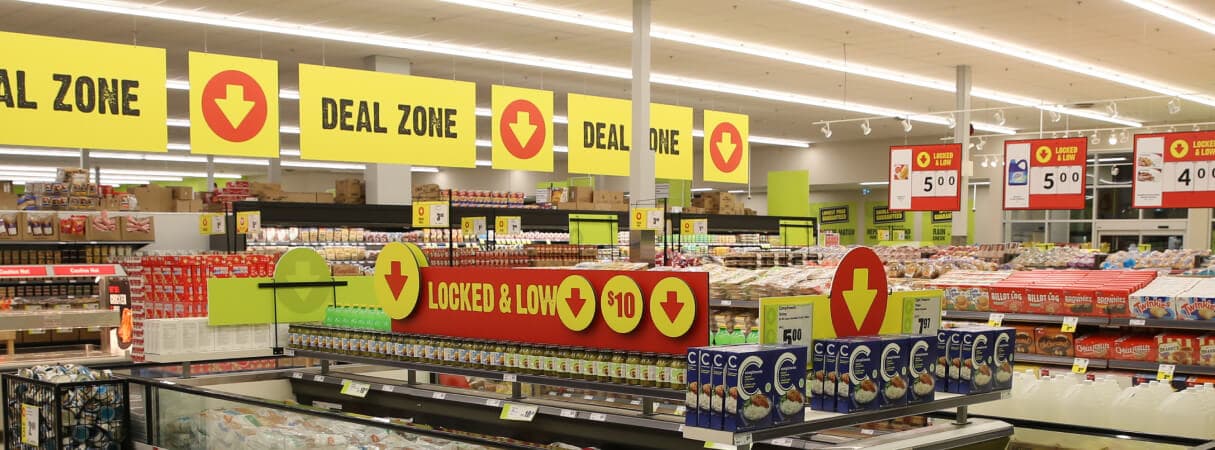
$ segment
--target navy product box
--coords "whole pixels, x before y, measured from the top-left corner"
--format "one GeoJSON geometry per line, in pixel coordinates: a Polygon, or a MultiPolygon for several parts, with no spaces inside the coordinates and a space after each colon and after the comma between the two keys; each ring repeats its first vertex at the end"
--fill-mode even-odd
{"type": "Polygon", "coordinates": [[[940,329],[937,334],[936,342],[933,342],[936,350],[935,353],[936,357],[932,367],[935,378],[935,391],[949,392],[948,371],[951,366],[950,354],[948,351],[948,342],[951,334],[949,329],[940,329]]]}
{"type": "Polygon", "coordinates": [[[935,397],[936,386],[938,379],[935,375],[934,368],[938,361],[937,346],[937,338],[932,336],[912,335],[906,335],[906,348],[908,360],[908,376],[911,387],[907,394],[907,404],[915,404],[933,401],[935,397]]]}
{"type": "Polygon", "coordinates": [[[992,368],[992,346],[993,330],[988,327],[966,327],[968,328],[956,329],[956,333],[960,336],[960,344],[957,355],[961,362],[959,373],[959,382],[954,392],[961,394],[979,393],[991,391],[994,374],[992,368]]]}
{"type": "Polygon", "coordinates": [[[693,347],[689,349],[686,356],[686,377],[685,412],[685,425],[692,427],[699,427],[699,397],[700,391],[699,372],[700,348],[693,347]]]}
{"type": "MultiPolygon", "coordinates": [[[[708,413],[709,423],[708,428],[721,430],[723,426],[724,420],[725,380],[726,358],[725,347],[717,347],[706,351],[709,355],[709,371],[710,375],[708,380],[709,409],[708,413]]],[[[702,393],[706,392],[702,386],[702,393]]],[[[705,370],[702,366],[702,375],[705,370]]]]}
{"type": "Polygon", "coordinates": [[[946,392],[959,393],[964,380],[961,378],[963,362],[961,355],[963,333],[958,329],[950,329],[945,332],[947,341],[946,356],[945,358],[948,363],[948,378],[946,384],[946,392]]]}
{"type": "Polygon", "coordinates": [[[813,342],[811,360],[810,393],[810,408],[819,411],[835,411],[835,396],[837,375],[835,371],[836,353],[838,342],[834,339],[818,339],[813,342]]]}
{"type": "Polygon", "coordinates": [[[713,387],[711,375],[712,363],[712,348],[706,347],[700,347],[699,352],[698,372],[695,379],[700,384],[699,389],[697,415],[697,426],[703,428],[711,428],[711,418],[712,414],[711,407],[713,391],[713,387]]]}
{"type": "Polygon", "coordinates": [[[1011,389],[1014,371],[1013,367],[1015,363],[1016,329],[1008,327],[998,327],[992,329],[992,366],[995,373],[992,390],[1004,390],[1011,389]]]}
{"type": "Polygon", "coordinates": [[[876,345],[879,350],[878,361],[878,378],[881,388],[880,408],[891,408],[907,405],[909,380],[908,369],[908,337],[897,336],[882,336],[876,345]]]}
{"type": "Polygon", "coordinates": [[[878,362],[879,356],[877,346],[881,339],[874,337],[855,337],[841,339],[838,348],[837,370],[838,374],[836,412],[847,413],[858,411],[878,409],[880,404],[879,396],[881,391],[880,380],[878,376],[878,362]]]}
{"type": "Polygon", "coordinates": [[[804,422],[806,405],[806,373],[807,361],[805,361],[806,350],[805,346],[778,346],[780,351],[774,362],[772,372],[772,381],[776,403],[773,413],[772,425],[781,425],[804,422]]]}
{"type": "MultiPolygon", "coordinates": [[[[715,390],[721,390],[724,394],[724,404],[721,411],[722,430],[733,432],[749,431],[786,423],[804,422],[805,398],[805,360],[806,348],[802,346],[768,345],[747,344],[714,348],[721,357],[723,368],[721,382],[716,381],[717,373],[714,369],[715,390]]],[[[714,355],[715,362],[718,355],[714,355]]]]}

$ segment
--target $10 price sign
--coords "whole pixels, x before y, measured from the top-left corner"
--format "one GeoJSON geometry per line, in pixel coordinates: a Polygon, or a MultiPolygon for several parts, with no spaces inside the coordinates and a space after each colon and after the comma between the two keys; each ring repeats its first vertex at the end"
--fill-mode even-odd
{"type": "Polygon", "coordinates": [[[960,209],[961,158],[962,154],[961,144],[894,146],[890,148],[889,192],[889,209],[893,211],[956,211],[960,209]]]}
{"type": "Polygon", "coordinates": [[[1004,167],[1004,210],[1085,209],[1085,190],[1087,143],[1086,138],[1065,138],[1061,139],[1049,139],[1010,141],[1005,142],[1004,167]]]}
{"type": "Polygon", "coordinates": [[[1215,207],[1215,131],[1139,135],[1135,135],[1135,172],[1133,176],[1133,203],[1135,208],[1200,208],[1215,207]]]}

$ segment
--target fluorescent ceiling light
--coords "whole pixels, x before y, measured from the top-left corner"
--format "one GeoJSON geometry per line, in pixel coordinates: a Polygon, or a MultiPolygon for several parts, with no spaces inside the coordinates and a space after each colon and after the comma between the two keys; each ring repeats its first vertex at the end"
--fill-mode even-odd
{"type": "Polygon", "coordinates": [[[315,168],[341,170],[365,170],[366,166],[363,164],[339,163],[314,162],[306,161],[289,161],[285,160],[280,162],[282,167],[307,168],[315,168]]]}
{"type": "MultiPolygon", "coordinates": [[[[206,172],[168,171],[143,170],[121,169],[112,169],[102,168],[101,172],[104,177],[106,174],[119,175],[165,176],[179,177],[203,178],[207,176],[206,172]]],[[[223,178],[238,179],[243,176],[239,174],[218,172],[213,175],[216,178],[223,178]]]]}
{"type": "Polygon", "coordinates": [[[1096,162],[1121,162],[1126,161],[1126,157],[1110,157],[1108,158],[1103,158],[1089,159],[1085,162],[1091,163],[1096,162]]]}
{"type": "Polygon", "coordinates": [[[1123,0],[1124,2],[1150,12],[1210,34],[1215,35],[1215,21],[1201,16],[1196,13],[1161,0],[1123,0]]]}
{"type": "Polygon", "coordinates": [[[1058,55],[998,40],[994,38],[887,11],[842,0],[790,0],[797,3],[880,24],[961,44],[1052,67],[1171,96],[1177,96],[1210,106],[1215,106],[1215,97],[1189,93],[1188,89],[1176,87],[1135,75],[1128,74],[1058,55]]]}
{"type": "Polygon", "coordinates": [[[182,143],[170,143],[166,146],[168,150],[187,151],[190,149],[190,145],[182,143]]]}
{"type": "Polygon", "coordinates": [[[280,126],[280,132],[288,134],[300,134],[300,128],[297,126],[280,126]]]}
{"type": "Polygon", "coordinates": [[[435,167],[425,167],[413,166],[410,170],[415,173],[438,173],[439,169],[435,167]]]}
{"type": "Polygon", "coordinates": [[[868,182],[860,182],[859,185],[866,186],[872,186],[887,185],[890,183],[887,181],[872,181],[868,182]]]}
{"type": "MultiPolygon", "coordinates": [[[[631,69],[570,60],[430,41],[294,23],[250,18],[238,15],[225,15],[193,10],[127,2],[92,0],[21,0],[25,2],[185,22],[212,26],[302,37],[311,39],[320,38],[334,41],[446,55],[623,79],[632,79],[631,69]]],[[[912,120],[944,125],[944,118],[929,115],[919,116],[892,109],[784,92],[663,74],[653,73],[650,78],[652,83],[765,99],[881,116],[911,116],[912,120]]],[[[975,129],[1013,135],[1015,130],[975,122],[975,129]]]]}
{"type": "MultiPolygon", "coordinates": [[[[721,37],[653,25],[651,32],[652,38],[790,63],[832,71],[836,71],[952,93],[956,91],[956,82],[952,80],[943,80],[921,77],[890,69],[847,62],[842,60],[747,42],[737,41],[721,37]]],[[[606,30],[627,33],[633,32],[631,22],[610,17],[591,15],[576,11],[508,0],[441,0],[449,3],[606,30]]],[[[1024,106],[1040,108],[1073,115],[1130,126],[1125,120],[1119,120],[1082,110],[1075,110],[1046,106],[1049,102],[973,87],[971,96],[1024,106]]]]}
{"type": "Polygon", "coordinates": [[[221,157],[214,157],[213,160],[214,164],[235,165],[262,166],[269,166],[269,161],[264,159],[239,158],[221,157]]]}
{"type": "Polygon", "coordinates": [[[301,155],[301,152],[297,149],[284,149],[280,150],[280,156],[295,156],[297,157],[301,155]]]}
{"type": "Polygon", "coordinates": [[[972,182],[968,184],[971,186],[988,186],[992,183],[988,181],[983,181],[985,182],[972,182]]]}
{"type": "MultiPolygon", "coordinates": [[[[189,90],[189,82],[185,80],[171,80],[166,80],[166,86],[168,89],[179,90],[189,90]]],[[[279,94],[279,98],[294,99],[299,99],[299,94],[297,90],[280,89],[279,94]]],[[[43,3],[42,1],[37,3],[43,3]]],[[[67,4],[62,6],[68,6],[67,4]]]]}
{"type": "Polygon", "coordinates": [[[493,143],[489,140],[485,140],[479,139],[477,140],[476,141],[476,146],[479,147],[491,147],[493,143]]]}
{"type": "Polygon", "coordinates": [[[488,160],[482,160],[478,159],[474,164],[478,167],[487,167],[492,166],[492,161],[488,160]]]}
{"type": "Polygon", "coordinates": [[[569,147],[565,146],[554,145],[553,147],[553,151],[559,153],[566,153],[568,152],[568,148],[569,147]]]}
{"type": "Polygon", "coordinates": [[[712,191],[715,189],[713,188],[708,187],[704,187],[702,188],[691,188],[690,191],[693,192],[705,192],[712,191]]]}
{"type": "Polygon", "coordinates": [[[57,150],[45,149],[23,148],[0,148],[0,155],[21,156],[48,157],[68,157],[77,158],[81,156],[80,152],[76,150],[57,150]]]}
{"type": "Polygon", "coordinates": [[[726,192],[733,194],[745,193],[747,191],[743,190],[729,190],[726,192]]]}

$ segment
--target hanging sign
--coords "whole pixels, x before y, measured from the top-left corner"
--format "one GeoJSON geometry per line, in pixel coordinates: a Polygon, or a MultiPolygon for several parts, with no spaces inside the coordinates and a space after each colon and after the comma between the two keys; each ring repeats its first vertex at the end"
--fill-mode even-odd
{"type": "Polygon", "coordinates": [[[630,212],[630,230],[662,230],[664,213],[662,208],[632,208],[630,212]]]}
{"type": "Polygon", "coordinates": [[[236,218],[237,234],[255,234],[261,230],[261,215],[260,211],[244,211],[236,213],[236,218]]]}
{"type": "Polygon", "coordinates": [[[448,228],[450,218],[448,214],[450,209],[448,201],[423,201],[412,203],[412,226],[415,228],[448,228]]]}
{"type": "Polygon", "coordinates": [[[199,235],[205,235],[224,234],[226,231],[226,224],[225,215],[222,213],[203,213],[199,215],[199,235]]]}
{"type": "Polygon", "coordinates": [[[476,89],[474,83],[369,71],[300,64],[299,69],[300,149],[301,159],[474,168],[476,159],[476,89]]]}
{"type": "Polygon", "coordinates": [[[703,122],[705,131],[703,161],[703,181],[746,184],[749,180],[749,116],[708,110],[703,110],[703,122]]]}
{"type": "Polygon", "coordinates": [[[955,211],[960,210],[961,186],[961,161],[962,149],[961,144],[940,144],[940,145],[894,146],[890,147],[889,188],[889,208],[893,211],[923,211],[942,210],[955,211]]]}
{"type": "Polygon", "coordinates": [[[1087,159],[1087,138],[1076,138],[1005,141],[1004,204],[1004,210],[1084,209],[1087,159]]]}
{"type": "Polygon", "coordinates": [[[4,32],[0,32],[0,123],[4,126],[0,136],[0,144],[161,152],[167,152],[167,128],[166,54],[164,49],[4,32]]]}
{"type": "MultiPolygon", "coordinates": [[[[629,176],[629,155],[632,145],[632,101],[576,94],[567,94],[568,124],[567,135],[569,173],[623,176],[629,176]]],[[[651,103],[651,118],[649,132],[650,150],[655,152],[655,174],[656,178],[690,180],[692,176],[692,108],[651,103]]]]}
{"type": "Polygon", "coordinates": [[[190,86],[197,87],[189,91],[191,120],[190,145],[191,153],[213,155],[278,158],[280,150],[278,67],[278,61],[193,52],[189,52],[190,86]]]}
{"type": "Polygon", "coordinates": [[[393,331],[479,339],[500,339],[506,335],[515,340],[537,344],[589,346],[597,348],[675,354],[683,354],[688,347],[703,345],[708,341],[708,278],[706,273],[649,272],[590,270],[488,269],[472,272],[462,268],[424,267],[420,269],[420,288],[416,303],[406,314],[394,314],[393,331]]]}
{"type": "Polygon", "coordinates": [[[693,108],[651,103],[650,108],[650,124],[649,135],[650,149],[655,155],[655,177],[664,179],[693,180],[693,108]]]}
{"type": "Polygon", "coordinates": [[[521,216],[502,216],[496,218],[495,229],[495,234],[503,236],[514,236],[522,234],[521,225],[521,216]]]}
{"type": "Polygon", "coordinates": [[[1139,135],[1135,135],[1135,172],[1133,176],[1133,206],[1137,208],[1204,208],[1215,207],[1215,131],[1201,131],[1139,135]]]}
{"type": "Polygon", "coordinates": [[[546,91],[494,85],[491,93],[493,114],[491,121],[492,139],[492,164],[495,169],[553,172],[553,92],[546,91]]]}

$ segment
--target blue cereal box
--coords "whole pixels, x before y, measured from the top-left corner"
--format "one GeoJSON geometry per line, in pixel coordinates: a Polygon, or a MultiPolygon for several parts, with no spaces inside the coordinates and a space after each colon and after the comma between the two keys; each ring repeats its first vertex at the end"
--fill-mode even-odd
{"type": "Polygon", "coordinates": [[[699,360],[697,366],[697,375],[695,379],[699,385],[697,416],[697,426],[703,428],[711,428],[711,401],[713,393],[713,385],[711,375],[713,349],[708,347],[701,347],[699,350],[699,360]]]}
{"type": "Polygon", "coordinates": [[[959,375],[959,382],[954,392],[961,394],[981,393],[991,391],[994,376],[992,369],[992,329],[987,327],[975,327],[955,330],[960,342],[957,355],[960,360],[959,375]]]}
{"type": "Polygon", "coordinates": [[[1007,327],[992,328],[992,366],[994,373],[993,390],[1006,390],[1011,389],[1015,361],[1016,329],[1007,327]]]}
{"type": "Polygon", "coordinates": [[[908,338],[904,336],[884,336],[877,342],[878,354],[878,374],[877,378],[881,385],[880,408],[890,408],[903,406],[907,405],[908,389],[908,338]]]}
{"type": "Polygon", "coordinates": [[[835,369],[835,358],[838,343],[835,339],[818,339],[813,342],[811,360],[810,393],[810,408],[817,411],[835,411],[835,387],[837,376],[835,369]]]}
{"type": "Polygon", "coordinates": [[[805,359],[806,352],[804,346],[781,346],[780,352],[775,360],[772,372],[772,381],[775,398],[775,404],[772,422],[774,426],[805,422],[806,394],[806,371],[807,363],[805,359]]]}
{"type": "Polygon", "coordinates": [[[870,337],[841,338],[838,350],[837,369],[840,378],[837,384],[837,394],[836,411],[842,413],[878,409],[880,404],[879,396],[881,389],[878,373],[878,362],[879,356],[877,346],[880,342],[880,338],[870,337]]]}
{"type": "Polygon", "coordinates": [[[699,427],[699,396],[700,392],[699,371],[700,348],[690,348],[687,353],[686,364],[686,386],[685,405],[685,425],[691,427],[699,427]]]}
{"type": "Polygon", "coordinates": [[[733,432],[749,431],[795,421],[804,421],[805,346],[796,346],[751,344],[718,347],[724,365],[721,382],[715,382],[715,389],[721,389],[724,394],[724,405],[722,409],[722,430],[733,432]]]}
{"type": "Polygon", "coordinates": [[[726,347],[714,347],[709,350],[709,370],[710,374],[708,391],[709,399],[709,428],[721,430],[723,426],[724,416],[725,383],[726,357],[726,347]]]}
{"type": "Polygon", "coordinates": [[[934,401],[938,378],[934,372],[935,365],[938,361],[937,344],[937,338],[931,336],[907,335],[908,376],[911,387],[908,391],[907,404],[915,404],[934,401]]]}
{"type": "MultiPolygon", "coordinates": [[[[951,334],[949,329],[940,329],[937,334],[937,338],[935,343],[936,349],[935,353],[937,357],[933,365],[933,372],[935,377],[936,387],[936,391],[945,392],[950,392],[949,375],[949,371],[952,367],[951,355],[949,352],[949,341],[951,334]]],[[[954,377],[956,380],[956,373],[954,377]]]]}

